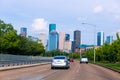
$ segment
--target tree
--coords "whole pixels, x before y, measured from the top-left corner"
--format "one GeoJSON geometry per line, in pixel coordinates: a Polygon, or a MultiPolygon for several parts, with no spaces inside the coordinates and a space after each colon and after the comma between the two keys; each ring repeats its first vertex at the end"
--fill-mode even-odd
{"type": "Polygon", "coordinates": [[[11,24],[7,24],[3,22],[5,21],[0,20],[0,44],[1,44],[0,48],[2,52],[0,53],[8,53],[9,52],[8,49],[9,51],[12,46],[14,48],[15,47],[17,42],[14,40],[18,39],[15,37],[17,37],[17,33],[16,30],[14,30],[12,25],[11,24]]]}
{"type": "Polygon", "coordinates": [[[8,24],[4,23],[1,19],[0,21],[0,47],[1,53],[13,54],[18,55],[18,54],[21,55],[40,55],[40,54],[45,52],[44,49],[43,45],[40,43],[33,41],[31,37],[27,38],[19,35],[17,35],[17,31],[15,30],[11,24],[8,24]]]}
{"type": "Polygon", "coordinates": [[[16,50],[18,46],[18,42],[17,35],[16,31],[12,30],[3,35],[2,39],[2,43],[1,46],[2,44],[2,49],[4,53],[13,54],[17,53],[16,52],[16,50]]]}
{"type": "Polygon", "coordinates": [[[117,40],[120,40],[119,32],[116,33],[117,40]]]}

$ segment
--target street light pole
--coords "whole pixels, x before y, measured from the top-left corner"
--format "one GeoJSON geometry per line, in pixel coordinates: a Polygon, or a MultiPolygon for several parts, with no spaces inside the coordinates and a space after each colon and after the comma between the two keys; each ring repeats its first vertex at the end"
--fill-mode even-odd
{"type": "Polygon", "coordinates": [[[84,25],[89,25],[93,27],[94,27],[94,64],[96,60],[96,56],[95,47],[96,38],[95,40],[96,29],[96,25],[88,23],[81,23],[84,25]]]}

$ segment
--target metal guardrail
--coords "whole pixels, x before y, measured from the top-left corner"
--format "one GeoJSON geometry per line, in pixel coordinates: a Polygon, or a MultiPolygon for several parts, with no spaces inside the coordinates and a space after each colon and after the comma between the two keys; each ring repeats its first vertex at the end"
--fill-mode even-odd
{"type": "Polygon", "coordinates": [[[52,58],[53,57],[48,57],[34,56],[26,56],[16,55],[4,54],[0,54],[0,67],[13,66],[21,65],[32,64],[44,62],[50,62],[52,58]]]}

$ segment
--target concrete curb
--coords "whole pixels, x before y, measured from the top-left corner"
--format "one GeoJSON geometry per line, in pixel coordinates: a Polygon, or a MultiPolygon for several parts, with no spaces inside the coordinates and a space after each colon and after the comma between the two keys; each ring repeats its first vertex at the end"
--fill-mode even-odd
{"type": "Polygon", "coordinates": [[[37,66],[50,64],[50,62],[43,62],[45,63],[40,63],[34,64],[24,65],[12,66],[4,67],[0,67],[0,71],[4,71],[16,69],[24,68],[33,67],[37,66]]]}
{"type": "Polygon", "coordinates": [[[91,63],[92,64],[93,64],[106,68],[116,72],[120,73],[120,70],[114,69],[110,67],[104,66],[99,64],[91,63]]]}

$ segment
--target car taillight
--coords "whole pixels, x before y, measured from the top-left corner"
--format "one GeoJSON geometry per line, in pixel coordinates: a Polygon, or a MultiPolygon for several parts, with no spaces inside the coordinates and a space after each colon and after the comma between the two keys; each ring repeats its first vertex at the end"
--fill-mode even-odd
{"type": "Polygon", "coordinates": [[[65,59],[64,62],[67,62],[65,59]]]}

